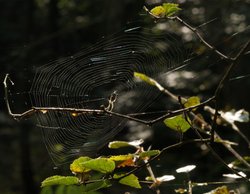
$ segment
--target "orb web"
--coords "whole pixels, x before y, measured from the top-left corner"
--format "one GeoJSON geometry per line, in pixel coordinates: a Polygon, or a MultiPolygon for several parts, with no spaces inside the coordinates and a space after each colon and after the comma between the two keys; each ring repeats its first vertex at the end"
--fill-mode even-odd
{"type": "MultiPolygon", "coordinates": [[[[137,113],[144,111],[154,104],[161,94],[156,88],[134,78],[134,72],[139,72],[154,78],[167,71],[180,65],[188,56],[181,40],[169,34],[161,32],[154,32],[148,29],[138,27],[121,32],[113,35],[80,52],[73,56],[58,60],[38,68],[30,90],[30,96],[33,107],[50,107],[73,108],[99,109],[103,106],[108,106],[108,99],[114,91],[118,94],[112,111],[121,113],[122,114],[137,113]]],[[[56,165],[71,161],[77,157],[83,155],[93,155],[113,138],[119,131],[125,127],[127,120],[123,118],[105,114],[84,113],[76,115],[66,111],[46,111],[45,113],[37,112],[36,116],[38,124],[42,129],[45,144],[51,157],[56,165]]]]}

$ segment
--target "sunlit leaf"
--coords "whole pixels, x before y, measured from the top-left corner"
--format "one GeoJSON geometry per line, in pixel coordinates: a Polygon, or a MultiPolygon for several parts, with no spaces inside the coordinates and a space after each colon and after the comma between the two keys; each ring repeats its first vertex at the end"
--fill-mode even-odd
{"type": "Polygon", "coordinates": [[[187,131],[191,126],[190,125],[182,115],[178,115],[170,118],[166,118],[164,121],[165,125],[171,129],[172,129],[179,132],[183,133],[187,131]]]}
{"type": "Polygon", "coordinates": [[[192,170],[196,168],[196,166],[194,165],[189,165],[176,169],[177,174],[178,173],[188,173],[192,171],[192,170]]]}
{"type": "Polygon", "coordinates": [[[149,181],[153,181],[153,178],[151,176],[147,176],[146,178],[145,176],[145,180],[149,181]]]}
{"type": "Polygon", "coordinates": [[[74,173],[85,173],[90,171],[92,169],[87,168],[84,166],[83,165],[84,162],[91,160],[91,158],[87,157],[79,157],[79,158],[73,161],[73,163],[71,163],[70,168],[70,170],[74,173]]]}
{"type": "Polygon", "coordinates": [[[229,190],[228,190],[227,186],[222,186],[220,187],[219,187],[207,193],[204,194],[229,194],[229,190]]]}
{"type": "Polygon", "coordinates": [[[78,184],[79,182],[77,177],[71,176],[64,176],[54,175],[56,176],[52,176],[47,178],[42,182],[41,187],[49,186],[54,185],[69,185],[78,184]]]}
{"type": "MultiPolygon", "coordinates": [[[[141,188],[141,186],[139,182],[138,177],[133,174],[131,174],[119,180],[119,183],[125,185],[136,188],[141,188]]],[[[122,176],[124,175],[119,175],[115,174],[114,177],[116,179],[121,177],[122,176]]]]}
{"type": "Polygon", "coordinates": [[[175,189],[175,193],[177,193],[182,194],[187,193],[187,189],[181,188],[177,189],[175,189]]]}
{"type": "Polygon", "coordinates": [[[112,156],[108,159],[115,161],[121,161],[128,160],[133,158],[133,155],[132,154],[129,154],[125,155],[120,155],[112,156]]]}
{"type": "Polygon", "coordinates": [[[179,4],[169,3],[163,3],[163,5],[161,6],[157,6],[151,9],[150,11],[154,16],[162,18],[163,17],[169,17],[177,14],[181,9],[179,6],[179,4]]]}
{"type": "Polygon", "coordinates": [[[148,150],[150,151],[141,152],[139,155],[141,158],[150,157],[160,154],[160,150],[148,150]]]}
{"type": "Polygon", "coordinates": [[[243,109],[241,109],[237,111],[233,110],[225,112],[220,111],[221,116],[230,123],[239,122],[249,122],[249,112],[248,112],[243,109]]]}
{"type": "Polygon", "coordinates": [[[107,158],[99,158],[95,159],[89,160],[83,163],[82,165],[87,169],[89,169],[101,172],[102,173],[108,173],[112,172],[115,168],[115,162],[107,158]]]}
{"type": "Polygon", "coordinates": [[[238,172],[238,174],[223,174],[223,177],[231,178],[235,179],[239,179],[247,176],[246,175],[246,174],[242,172],[238,172]]]}
{"type": "Polygon", "coordinates": [[[163,6],[157,6],[150,10],[150,11],[154,16],[161,17],[165,17],[166,15],[166,11],[163,6]]]}
{"type": "Polygon", "coordinates": [[[171,3],[163,3],[163,5],[162,5],[165,10],[165,15],[168,17],[178,14],[176,13],[182,9],[180,7],[179,9],[179,4],[171,3]]]}
{"type": "MultiPolygon", "coordinates": [[[[196,96],[194,96],[189,98],[188,98],[186,102],[184,103],[184,107],[189,108],[187,107],[195,106],[200,104],[200,98],[196,96]]],[[[196,108],[192,109],[195,110],[196,110],[196,108]]]]}
{"type": "Polygon", "coordinates": [[[167,182],[175,179],[176,178],[172,175],[163,175],[165,176],[157,177],[156,180],[162,182],[167,182]]]}
{"type": "Polygon", "coordinates": [[[140,140],[136,140],[128,142],[129,144],[130,145],[136,147],[140,146],[144,141],[143,139],[138,139],[140,140]]]}
{"type": "Polygon", "coordinates": [[[136,148],[143,143],[143,141],[141,138],[140,140],[130,141],[132,142],[120,141],[113,141],[109,143],[108,147],[111,149],[116,149],[124,147],[131,147],[131,146],[136,148]]]}
{"type": "Polygon", "coordinates": [[[151,85],[155,86],[156,84],[155,80],[154,80],[146,75],[141,73],[135,72],[134,73],[134,77],[135,77],[151,85]]]}

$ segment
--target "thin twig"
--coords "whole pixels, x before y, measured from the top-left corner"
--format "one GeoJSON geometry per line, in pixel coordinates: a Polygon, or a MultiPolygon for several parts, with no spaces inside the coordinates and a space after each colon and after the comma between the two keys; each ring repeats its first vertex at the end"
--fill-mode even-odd
{"type": "Polygon", "coordinates": [[[193,33],[197,35],[197,36],[204,45],[213,51],[223,59],[226,60],[232,61],[234,59],[232,59],[226,55],[221,52],[205,40],[197,29],[198,28],[195,28],[190,25],[182,19],[177,16],[173,16],[175,17],[168,17],[168,19],[180,21],[179,22],[182,24],[192,31],[193,33]]]}
{"type": "MultiPolygon", "coordinates": [[[[223,59],[226,60],[230,61],[234,60],[230,58],[218,50],[204,39],[200,33],[197,29],[197,28],[192,27],[192,26],[182,19],[177,16],[172,16],[174,17],[167,17],[167,19],[174,20],[176,20],[185,26],[189,29],[195,34],[197,35],[197,36],[204,45],[213,51],[223,59]]],[[[146,6],[143,7],[146,12],[154,18],[157,19],[161,19],[164,17],[160,17],[156,15],[155,15],[151,12],[150,12],[146,6]]]]}
{"type": "Polygon", "coordinates": [[[223,76],[220,81],[218,86],[217,87],[215,91],[214,96],[217,98],[221,91],[231,72],[237,64],[239,60],[244,53],[247,49],[250,43],[250,39],[242,48],[238,53],[232,60],[231,64],[230,65],[226,70],[226,71],[223,75],[223,76]]]}
{"type": "Polygon", "coordinates": [[[152,162],[159,158],[161,155],[167,151],[175,148],[180,147],[187,144],[194,143],[201,143],[208,142],[211,140],[209,139],[202,139],[204,140],[198,139],[191,139],[183,141],[182,141],[175,144],[173,144],[162,149],[159,154],[149,159],[147,163],[145,163],[134,169],[130,171],[121,177],[118,178],[121,179],[140,170],[146,166],[147,164],[152,162]]]}
{"type": "Polygon", "coordinates": [[[5,97],[4,97],[7,108],[9,115],[13,117],[14,119],[18,120],[22,119],[22,118],[32,114],[37,111],[34,111],[36,110],[31,109],[20,114],[16,114],[12,113],[9,102],[8,95],[8,88],[7,81],[8,81],[13,85],[14,85],[14,81],[13,83],[9,76],[9,74],[6,74],[5,78],[3,82],[4,86],[5,97]]]}

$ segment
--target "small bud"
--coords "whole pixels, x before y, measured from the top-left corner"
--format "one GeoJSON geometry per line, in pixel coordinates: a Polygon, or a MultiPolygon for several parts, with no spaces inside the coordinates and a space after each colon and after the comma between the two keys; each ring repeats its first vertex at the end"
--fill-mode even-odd
{"type": "Polygon", "coordinates": [[[49,111],[45,110],[40,110],[40,113],[41,111],[44,115],[45,114],[49,111]]]}
{"type": "Polygon", "coordinates": [[[74,117],[77,117],[78,115],[78,113],[72,113],[70,114],[74,117]]]}

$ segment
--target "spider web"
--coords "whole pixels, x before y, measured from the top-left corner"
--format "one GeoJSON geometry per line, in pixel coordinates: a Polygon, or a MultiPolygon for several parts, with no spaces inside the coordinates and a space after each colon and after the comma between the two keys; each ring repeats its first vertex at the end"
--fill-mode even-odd
{"type": "MultiPolygon", "coordinates": [[[[124,114],[137,113],[144,111],[157,102],[157,99],[161,94],[156,88],[134,78],[134,72],[139,72],[156,79],[160,74],[177,67],[181,65],[188,56],[188,53],[184,47],[183,43],[180,39],[169,34],[157,31],[156,32],[138,27],[121,32],[101,41],[87,49],[82,51],[75,55],[70,57],[58,60],[38,68],[30,90],[30,95],[32,106],[39,107],[83,108],[92,109],[100,109],[101,105],[107,107],[109,98],[115,90],[118,95],[114,105],[113,111],[124,114]]],[[[52,159],[56,165],[71,161],[81,155],[93,155],[112,139],[119,131],[125,127],[127,120],[122,118],[106,114],[83,113],[73,117],[71,112],[55,111],[47,111],[46,113],[36,112],[37,116],[38,126],[42,128],[43,135],[45,144],[52,159]]]]}

